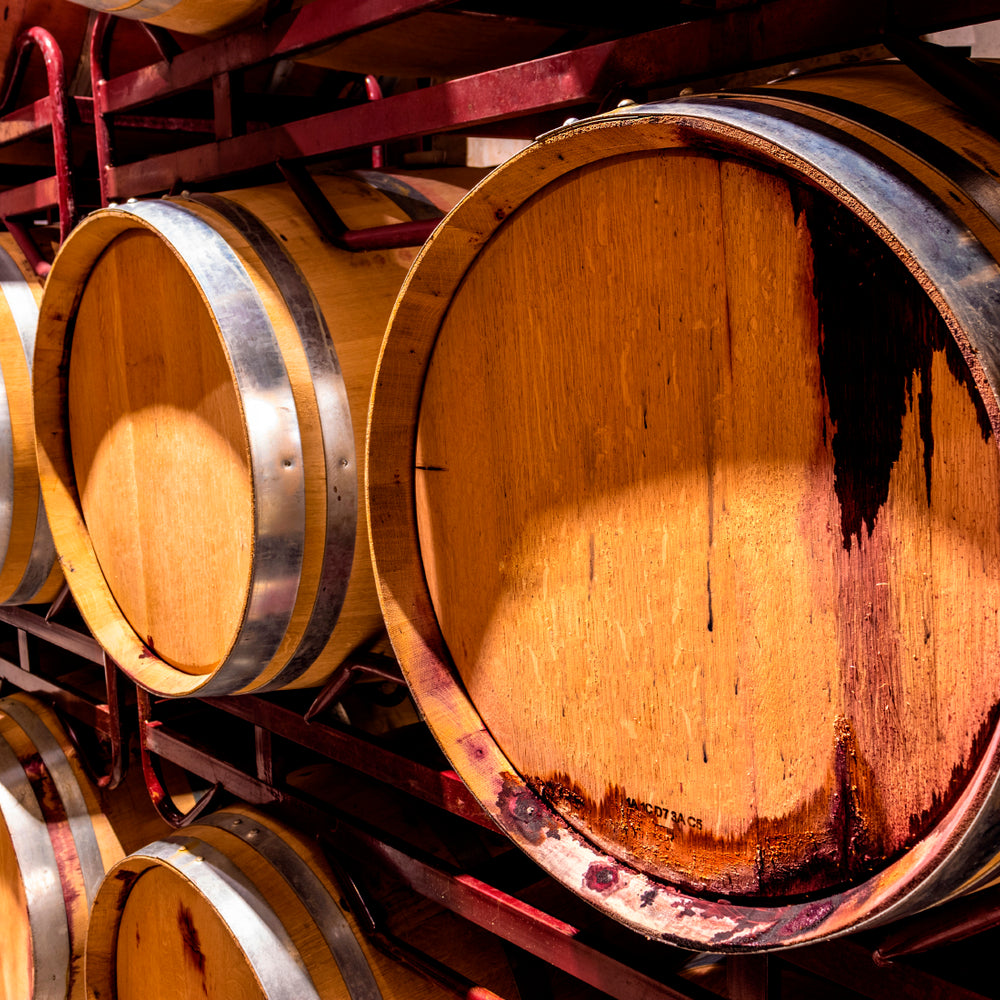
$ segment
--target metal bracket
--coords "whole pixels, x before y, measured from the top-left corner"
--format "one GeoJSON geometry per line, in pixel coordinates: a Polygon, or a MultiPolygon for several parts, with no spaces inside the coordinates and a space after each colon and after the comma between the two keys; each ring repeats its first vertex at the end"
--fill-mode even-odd
{"type": "Polygon", "coordinates": [[[440,218],[418,220],[358,230],[349,229],[325,196],[312,176],[301,162],[278,160],[276,164],[291,189],[316,224],[324,238],[339,249],[352,252],[395,249],[422,245],[437,227],[440,218]]]}

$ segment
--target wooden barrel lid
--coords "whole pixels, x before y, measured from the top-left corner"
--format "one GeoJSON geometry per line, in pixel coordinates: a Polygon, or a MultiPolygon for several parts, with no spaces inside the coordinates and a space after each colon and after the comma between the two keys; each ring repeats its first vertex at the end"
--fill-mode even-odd
{"type": "Polygon", "coordinates": [[[87,985],[95,995],[123,1000],[181,996],[295,998],[440,998],[445,992],[380,953],[364,940],[316,843],[275,820],[249,807],[235,806],[134,852],[108,873],[93,905],[87,955],[87,985]]]}
{"type": "MultiPolygon", "coordinates": [[[[810,118],[728,95],[619,113],[560,131],[500,169],[459,207],[427,246],[402,291],[386,342],[369,421],[369,496],[375,564],[391,638],[422,710],[463,777],[515,840],[585,898],[644,932],[719,948],[787,944],[868,918],[917,884],[932,892],[921,867],[990,796],[996,774],[1000,520],[995,372],[984,313],[994,308],[997,264],[942,199],[876,149],[810,118]]],[[[946,864],[937,890],[943,895],[989,868],[985,834],[962,877],[946,864]]],[[[995,228],[973,204],[969,222],[996,240],[995,228]]]]}
{"type": "Polygon", "coordinates": [[[80,504],[104,575],[122,613],[154,653],[175,667],[190,673],[206,673],[225,659],[236,639],[248,600],[255,531],[249,448],[240,394],[210,308],[197,284],[172,248],[153,232],[138,228],[115,237],[91,270],[78,305],[69,369],[69,433],[80,504]]]}

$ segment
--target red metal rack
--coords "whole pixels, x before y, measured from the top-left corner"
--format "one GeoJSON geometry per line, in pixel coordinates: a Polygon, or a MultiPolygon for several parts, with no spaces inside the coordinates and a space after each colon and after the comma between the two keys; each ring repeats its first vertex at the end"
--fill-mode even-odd
{"type": "MultiPolygon", "coordinates": [[[[49,267],[29,234],[32,222],[55,209],[63,238],[77,221],[79,180],[99,188],[102,203],[213,184],[250,170],[277,169],[302,185],[301,163],[444,133],[493,134],[529,138],[574,116],[690,82],[880,43],[888,32],[905,37],[1000,16],[998,0],[862,2],[858,0],[790,0],[716,5],[721,9],[671,5],[651,30],[381,98],[374,77],[364,79],[365,101],[278,124],[264,119],[236,83],[237,74],[442,5],[440,0],[315,0],[304,8],[248,30],[181,51],[159,33],[161,61],[115,78],[105,72],[114,37],[111,17],[96,18],[90,49],[93,97],[68,97],[61,55],[50,34],[35,27],[18,42],[19,61],[36,49],[45,57],[50,96],[16,110],[17,72],[0,107],[0,146],[53,131],[54,175],[0,193],[0,216],[42,275],[49,267]],[[151,130],[205,135],[208,141],[126,162],[115,132],[151,130]],[[71,127],[92,124],[96,145],[96,177],[79,178],[70,153],[71,127]],[[211,85],[212,117],[183,116],[169,102],[205,83],[211,85]]],[[[1000,925],[1000,890],[990,890],[874,935],[844,939],[770,956],[728,956],[724,984],[708,989],[678,975],[691,956],[637,939],[599,917],[526,902],[520,889],[504,885],[504,860],[474,874],[431,858],[355,815],[312,802],[286,784],[288,763],[320,758],[364,779],[491,838],[496,831],[455,773],[434,752],[396,746],[334,721],[329,711],[356,680],[402,681],[392,662],[374,655],[346,663],[323,692],[164,702],[134,689],[60,600],[45,612],[0,607],[1,679],[53,702],[68,720],[102,785],[116,787],[137,750],[151,798],[170,823],[188,823],[226,794],[280,809],[314,827],[336,853],[381,872],[605,995],[629,1000],[721,996],[748,1000],[779,995],[781,979],[792,967],[858,996],[940,997],[973,1000],[984,995],[952,980],[947,958],[927,968],[906,960],[927,950],[946,948],[1000,925]],[[161,757],[200,777],[210,789],[193,812],[181,814],[171,802],[157,767],[161,757]],[[191,736],[182,717],[187,710],[228,719],[223,739],[191,736]]],[[[337,235],[337,220],[327,220],[328,232],[346,245],[385,246],[427,238],[435,220],[415,230],[337,235]]],[[[392,949],[392,935],[372,919],[370,930],[392,949]]],[[[516,859],[522,883],[530,863],[516,859]]],[[[537,870],[528,880],[545,885],[537,870]]]]}

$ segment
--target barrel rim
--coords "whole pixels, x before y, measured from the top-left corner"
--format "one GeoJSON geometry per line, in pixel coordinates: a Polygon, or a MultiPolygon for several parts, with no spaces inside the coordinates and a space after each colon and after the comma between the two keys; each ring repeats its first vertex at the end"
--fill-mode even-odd
{"type": "Polygon", "coordinates": [[[963,352],[997,433],[997,357],[980,333],[1000,320],[997,303],[978,301],[961,279],[983,267],[1000,278],[1000,269],[944,200],[913,177],[902,178],[909,207],[918,206],[917,222],[900,225],[899,167],[856,138],[795,113],[739,102],[695,98],[644,107],[631,107],[554,131],[498,169],[454,209],[421,251],[399,295],[381,352],[369,410],[366,485],[372,554],[379,597],[395,651],[421,711],[449,759],[500,828],[551,875],[606,914],[644,934],[684,946],[716,951],[763,950],[797,945],[878,924],[987,882],[996,853],[974,830],[1000,809],[997,762],[1000,734],[996,729],[967,785],[937,826],[899,859],[866,880],[817,900],[749,906],[700,898],[623,864],[594,839],[583,836],[526,785],[492,738],[457,677],[437,622],[420,560],[414,489],[415,439],[421,388],[447,304],[472,261],[507,217],[529,197],[568,172],[604,158],[642,150],[702,144],[770,164],[835,198],[881,238],[928,292],[963,352]]]}
{"type": "Polygon", "coordinates": [[[279,646],[292,613],[300,576],[304,543],[304,493],[302,447],[290,383],[266,311],[249,276],[223,238],[194,212],[173,201],[149,201],[100,210],[83,221],[62,245],[48,280],[40,312],[36,356],[35,401],[39,473],[54,539],[73,596],[95,637],[132,679],[154,693],[168,696],[229,694],[252,683],[279,646]],[[187,674],[158,657],[121,615],[87,531],[74,477],[67,422],[69,362],[75,312],[92,268],[113,238],[136,228],[154,234],[173,252],[203,299],[229,363],[243,415],[249,450],[254,494],[252,571],[241,623],[227,657],[205,674],[187,674]],[[241,292],[237,306],[232,291],[237,286],[241,292]]]}
{"type": "Polygon", "coordinates": [[[281,689],[302,676],[324,648],[340,616],[348,589],[357,538],[359,493],[353,423],[346,387],[333,339],[317,299],[295,261],[268,227],[236,202],[219,195],[195,194],[183,196],[215,212],[244,237],[278,287],[296,330],[309,368],[310,387],[316,399],[325,474],[326,517],[320,572],[312,607],[295,649],[269,680],[262,674],[263,683],[253,686],[258,693],[281,689]]]}
{"type": "Polygon", "coordinates": [[[304,964],[294,958],[299,950],[279,913],[242,868],[239,859],[197,836],[202,828],[223,831],[289,887],[310,913],[325,947],[329,950],[351,994],[359,1000],[381,1000],[382,993],[352,929],[333,896],[305,858],[298,854],[278,830],[253,809],[223,809],[122,859],[108,873],[96,896],[90,932],[86,966],[88,987],[109,995],[114,993],[115,958],[120,922],[128,897],[141,875],[154,868],[166,868],[200,894],[225,924],[268,996],[279,998],[318,997],[316,987],[304,964]]]}

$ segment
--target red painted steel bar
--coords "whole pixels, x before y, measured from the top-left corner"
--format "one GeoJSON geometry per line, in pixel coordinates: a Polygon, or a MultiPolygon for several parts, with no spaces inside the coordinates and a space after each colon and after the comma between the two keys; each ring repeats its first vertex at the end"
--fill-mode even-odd
{"type": "Polygon", "coordinates": [[[953,943],[1000,926],[1000,888],[991,888],[979,892],[969,897],[946,904],[929,915],[921,915],[905,921],[888,933],[873,954],[875,962],[880,965],[888,965],[900,958],[928,951],[941,946],[953,943]]]}
{"type": "MultiPolygon", "coordinates": [[[[775,0],[757,7],[738,10],[467,77],[225,141],[158,156],[139,163],[118,167],[108,184],[115,199],[169,189],[177,183],[195,183],[282,159],[307,158],[430,134],[471,128],[544,111],[599,103],[606,94],[621,87],[642,88],[771,63],[780,60],[877,42],[884,23],[882,11],[864,0],[818,0],[805,6],[798,0],[775,0]]],[[[138,87],[131,98],[144,96],[138,87]]]]}
{"type": "Polygon", "coordinates": [[[302,715],[269,700],[254,696],[203,699],[204,703],[268,730],[274,734],[322,754],[329,758],[488,829],[495,830],[495,826],[455,772],[449,770],[441,771],[413,761],[385,749],[375,743],[320,723],[305,723],[302,715]]]}
{"type": "Polygon", "coordinates": [[[582,942],[579,929],[469,875],[454,874],[382,841],[347,823],[338,823],[325,838],[336,849],[397,878],[413,890],[590,985],[619,1000],[707,1000],[718,996],[696,985],[677,980],[676,985],[669,985],[644,974],[605,953],[582,942]]]}
{"type": "Polygon", "coordinates": [[[267,61],[288,58],[332,40],[361,32],[420,11],[442,6],[445,0],[358,0],[349,4],[339,0],[314,0],[299,11],[276,20],[270,25],[227,36],[178,55],[167,64],[160,63],[102,82],[100,89],[104,109],[113,113],[186,90],[220,73],[236,71],[267,61]]]}
{"type": "MultiPolygon", "coordinates": [[[[6,109],[17,94],[30,51],[35,48],[41,53],[45,67],[49,94],[41,103],[46,107],[48,123],[51,127],[53,155],[55,171],[55,200],[42,203],[41,207],[47,205],[57,205],[59,210],[60,238],[65,239],[76,220],[76,202],[71,171],[70,132],[70,107],[66,84],[62,51],[51,33],[37,25],[25,31],[17,39],[15,61],[0,107],[6,109]]],[[[17,214],[13,209],[17,206],[16,198],[0,198],[0,217],[17,214]]]]}
{"type": "Polygon", "coordinates": [[[100,666],[104,667],[104,652],[98,643],[90,635],[79,632],[57,623],[48,621],[44,617],[20,607],[10,606],[1,606],[0,611],[0,622],[4,622],[100,666]]]}

